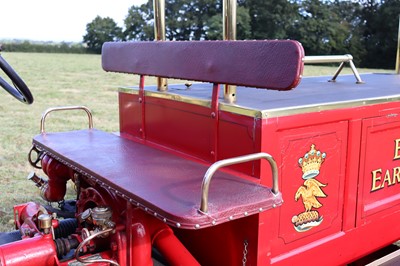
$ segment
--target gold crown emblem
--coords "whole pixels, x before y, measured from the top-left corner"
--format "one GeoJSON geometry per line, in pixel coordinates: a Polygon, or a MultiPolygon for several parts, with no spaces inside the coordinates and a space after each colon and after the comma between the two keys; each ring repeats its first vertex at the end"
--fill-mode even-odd
{"type": "Polygon", "coordinates": [[[298,160],[299,165],[302,169],[303,174],[302,178],[306,180],[312,178],[316,177],[319,173],[320,168],[326,157],[326,153],[322,153],[318,150],[315,149],[315,145],[313,144],[312,143],[310,151],[306,153],[303,157],[298,160]]]}

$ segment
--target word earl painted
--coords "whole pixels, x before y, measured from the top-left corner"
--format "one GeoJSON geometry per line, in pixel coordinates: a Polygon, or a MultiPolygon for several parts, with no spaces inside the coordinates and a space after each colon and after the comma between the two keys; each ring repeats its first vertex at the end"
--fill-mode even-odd
{"type": "MultiPolygon", "coordinates": [[[[373,192],[398,183],[400,183],[400,166],[389,169],[384,170],[381,168],[371,171],[372,177],[372,185],[371,192],[373,192]]],[[[400,139],[396,139],[395,141],[395,145],[393,161],[400,159],[400,139]]]]}

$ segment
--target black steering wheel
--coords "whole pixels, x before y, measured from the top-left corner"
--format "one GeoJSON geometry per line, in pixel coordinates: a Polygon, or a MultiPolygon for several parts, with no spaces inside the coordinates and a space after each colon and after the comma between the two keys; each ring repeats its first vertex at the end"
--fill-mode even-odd
{"type": "Polygon", "coordinates": [[[13,83],[14,86],[11,85],[5,80],[0,76],[0,86],[2,87],[9,93],[17,99],[22,102],[27,104],[31,104],[33,101],[33,97],[29,89],[25,83],[13,69],[0,54],[0,68],[10,79],[13,83]]]}

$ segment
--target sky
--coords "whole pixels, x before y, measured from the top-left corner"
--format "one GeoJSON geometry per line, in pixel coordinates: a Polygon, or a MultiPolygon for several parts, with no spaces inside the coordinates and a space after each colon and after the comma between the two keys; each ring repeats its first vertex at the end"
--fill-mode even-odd
{"type": "Polygon", "coordinates": [[[19,39],[39,41],[70,42],[82,42],[83,38],[82,36],[86,34],[86,25],[92,21],[97,15],[112,18],[119,26],[123,27],[123,21],[128,13],[128,9],[134,5],[142,5],[147,0],[69,0],[65,1],[55,0],[9,0],[0,2],[0,39],[19,39]]]}

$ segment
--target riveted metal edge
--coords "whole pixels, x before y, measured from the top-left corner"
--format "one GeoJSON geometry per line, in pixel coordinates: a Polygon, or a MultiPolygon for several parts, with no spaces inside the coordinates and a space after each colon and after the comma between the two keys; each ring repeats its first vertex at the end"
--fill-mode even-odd
{"type": "MultiPolygon", "coordinates": [[[[61,163],[72,169],[83,176],[98,184],[102,187],[109,190],[116,195],[125,199],[131,203],[146,212],[152,215],[158,219],[171,226],[180,228],[189,229],[193,228],[193,224],[180,223],[166,218],[161,215],[155,211],[145,206],[121,192],[111,187],[102,181],[93,176],[79,168],[69,163],[58,156],[49,151],[44,147],[34,142],[33,146],[46,151],[47,155],[55,159],[61,163]]],[[[226,217],[220,219],[216,219],[210,216],[211,221],[203,224],[199,224],[199,228],[204,227],[214,226],[219,223],[225,221],[226,217]]],[[[244,213],[244,216],[247,216],[259,213],[261,209],[254,209],[256,210],[251,210],[244,213]]],[[[229,216],[227,220],[230,221],[235,220],[241,218],[240,215],[233,215],[229,216]]],[[[280,206],[283,202],[279,202],[273,205],[280,206]]]]}

